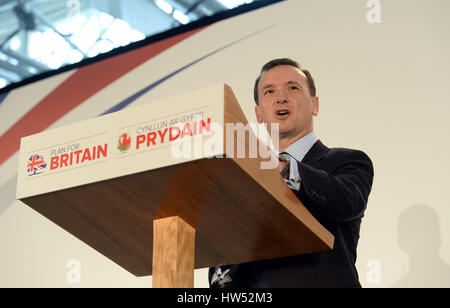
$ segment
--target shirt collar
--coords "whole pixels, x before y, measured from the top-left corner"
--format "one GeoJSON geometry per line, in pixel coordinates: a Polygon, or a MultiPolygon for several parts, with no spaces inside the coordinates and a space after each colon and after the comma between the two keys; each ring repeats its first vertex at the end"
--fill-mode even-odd
{"type": "Polygon", "coordinates": [[[318,140],[314,132],[312,132],[308,134],[297,140],[288,147],[285,151],[299,162],[301,162],[305,156],[315,143],[318,140]]]}

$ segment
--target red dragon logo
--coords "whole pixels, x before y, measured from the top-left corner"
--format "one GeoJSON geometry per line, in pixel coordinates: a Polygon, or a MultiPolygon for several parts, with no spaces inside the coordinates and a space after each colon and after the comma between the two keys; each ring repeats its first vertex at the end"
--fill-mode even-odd
{"type": "Polygon", "coordinates": [[[131,137],[128,136],[126,132],[119,137],[119,142],[117,148],[121,153],[125,152],[130,148],[131,142],[131,137]]]}

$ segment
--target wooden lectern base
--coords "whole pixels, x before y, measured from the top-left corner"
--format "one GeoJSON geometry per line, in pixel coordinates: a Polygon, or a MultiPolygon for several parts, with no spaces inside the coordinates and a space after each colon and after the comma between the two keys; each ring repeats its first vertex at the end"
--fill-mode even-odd
{"type": "Polygon", "coordinates": [[[195,242],[195,229],[178,216],[174,216],[160,219],[153,220],[153,263],[152,286],[155,288],[194,288],[194,264],[195,242]]]}

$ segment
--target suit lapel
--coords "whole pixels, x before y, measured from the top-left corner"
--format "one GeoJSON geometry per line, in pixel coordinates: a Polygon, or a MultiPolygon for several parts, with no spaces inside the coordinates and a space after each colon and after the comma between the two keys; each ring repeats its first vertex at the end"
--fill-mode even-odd
{"type": "Polygon", "coordinates": [[[322,159],[324,159],[329,149],[329,148],[324,145],[320,140],[317,140],[312,147],[305,156],[302,162],[313,167],[317,167],[322,159]]]}

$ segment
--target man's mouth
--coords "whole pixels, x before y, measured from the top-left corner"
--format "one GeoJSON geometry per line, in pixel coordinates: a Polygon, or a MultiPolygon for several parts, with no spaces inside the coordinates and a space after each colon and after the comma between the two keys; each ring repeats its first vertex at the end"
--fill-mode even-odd
{"type": "Polygon", "coordinates": [[[283,119],[287,118],[290,114],[290,111],[287,109],[280,109],[275,112],[275,115],[278,120],[279,119],[283,119]]]}

